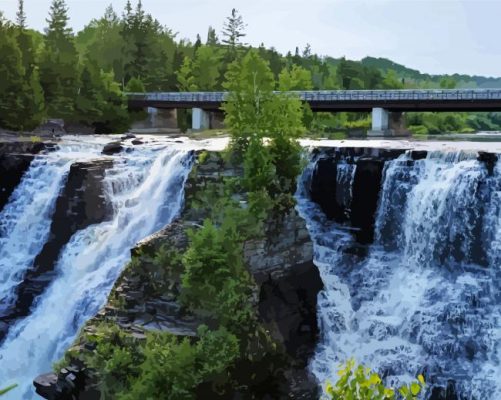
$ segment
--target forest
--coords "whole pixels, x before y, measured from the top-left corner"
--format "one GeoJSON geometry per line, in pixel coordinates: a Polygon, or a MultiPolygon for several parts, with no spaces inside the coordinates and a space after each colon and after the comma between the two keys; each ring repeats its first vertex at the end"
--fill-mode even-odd
{"type": "MultiPolygon", "coordinates": [[[[140,0],[135,5],[128,1],[124,10],[116,11],[110,4],[101,18],[92,20],[80,32],[74,32],[69,24],[68,7],[64,0],[53,0],[48,13],[47,26],[43,33],[29,28],[26,23],[26,13],[23,0],[19,0],[18,11],[15,21],[7,21],[0,12],[0,75],[5,78],[0,83],[0,128],[16,131],[31,131],[48,118],[55,118],[92,128],[96,133],[123,132],[129,128],[131,121],[141,116],[127,111],[124,93],[148,91],[211,91],[222,90],[230,64],[242,58],[252,47],[245,42],[246,36],[244,19],[235,8],[225,20],[223,30],[219,33],[210,26],[205,36],[198,35],[195,42],[179,38],[177,33],[165,26],[145,10],[140,0]]],[[[427,75],[385,59],[368,57],[360,61],[316,55],[308,43],[302,50],[298,47],[284,55],[262,44],[254,49],[269,66],[277,83],[276,90],[391,89],[477,87],[498,87],[501,83],[500,79],[455,75],[427,75]]],[[[406,118],[409,129],[416,134],[439,134],[445,132],[470,132],[501,129],[501,116],[495,113],[409,113],[406,118]]],[[[331,135],[344,134],[350,130],[366,130],[370,124],[370,116],[366,114],[334,113],[319,113],[314,115],[306,110],[304,120],[307,130],[304,135],[331,135]]],[[[188,117],[185,112],[179,112],[181,128],[188,117]]]]}

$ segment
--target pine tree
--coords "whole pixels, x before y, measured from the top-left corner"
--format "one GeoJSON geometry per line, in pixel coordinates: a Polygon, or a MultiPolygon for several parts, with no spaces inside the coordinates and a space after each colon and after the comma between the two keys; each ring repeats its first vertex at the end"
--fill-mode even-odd
{"type": "Polygon", "coordinates": [[[195,82],[195,79],[193,75],[192,64],[191,60],[187,57],[185,57],[183,63],[178,71],[176,75],[177,75],[178,87],[180,91],[193,91],[197,89],[195,82]]]}
{"type": "Polygon", "coordinates": [[[24,0],[18,0],[18,10],[16,14],[16,20],[17,24],[21,29],[25,29],[26,27],[26,15],[24,9],[24,0]]]}
{"type": "Polygon", "coordinates": [[[212,91],[216,89],[220,75],[219,67],[220,65],[220,58],[215,48],[207,46],[202,46],[197,49],[192,65],[192,71],[196,88],[197,90],[204,91],[212,91]]]}
{"type": "Polygon", "coordinates": [[[194,46],[194,51],[196,52],[198,48],[202,45],[201,38],[199,34],[197,34],[196,40],[194,46]]]}
{"type": "Polygon", "coordinates": [[[46,102],[50,116],[64,118],[72,118],[74,111],[75,100],[78,94],[79,76],[78,64],[79,64],[78,54],[75,47],[73,33],[70,27],[68,27],[68,11],[65,0],[53,0],[51,4],[45,38],[45,50],[41,64],[40,72],[42,85],[45,95],[46,102]]]}
{"type": "Polygon", "coordinates": [[[212,26],[209,26],[208,31],[206,44],[210,46],[215,46],[219,44],[219,40],[217,36],[216,31],[212,26]]]}
{"type": "Polygon", "coordinates": [[[224,25],[223,30],[223,35],[225,38],[222,42],[228,46],[230,51],[234,52],[237,47],[244,45],[245,44],[240,42],[240,38],[247,36],[244,32],[246,25],[244,24],[242,16],[238,14],[238,11],[233,7],[231,14],[231,16],[227,17],[227,20],[224,25]]]}
{"type": "Polygon", "coordinates": [[[0,42],[0,73],[0,126],[10,129],[22,129],[21,122],[24,116],[20,113],[21,103],[21,98],[26,88],[24,82],[24,70],[22,64],[22,55],[16,40],[14,28],[8,22],[2,21],[0,24],[0,34],[2,38],[0,42]]]}

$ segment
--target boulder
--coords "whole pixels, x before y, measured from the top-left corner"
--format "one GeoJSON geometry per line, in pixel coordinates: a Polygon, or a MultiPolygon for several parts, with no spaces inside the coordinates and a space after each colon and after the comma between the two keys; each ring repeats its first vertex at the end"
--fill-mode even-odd
{"type": "Polygon", "coordinates": [[[107,155],[111,155],[116,154],[122,152],[123,148],[123,147],[120,142],[111,142],[107,144],[103,147],[102,154],[107,155]]]}

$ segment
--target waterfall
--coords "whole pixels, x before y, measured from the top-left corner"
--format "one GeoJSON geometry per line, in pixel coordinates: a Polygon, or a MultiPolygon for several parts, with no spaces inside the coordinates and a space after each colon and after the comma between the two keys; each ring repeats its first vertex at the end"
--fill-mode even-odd
{"type": "Polygon", "coordinates": [[[56,266],[56,276],[51,284],[35,302],[31,314],[14,325],[0,349],[0,381],[4,386],[16,382],[20,386],[6,395],[5,399],[36,399],[32,385],[32,379],[42,372],[51,369],[51,364],[60,358],[74,339],[82,325],[105,304],[108,294],[122,269],[130,259],[130,249],[140,240],[158,230],[171,221],[181,210],[184,192],[184,183],[191,168],[192,158],[189,151],[165,146],[146,146],[132,151],[122,158],[116,158],[112,169],[108,170],[104,179],[105,191],[114,211],[112,220],[90,226],[76,233],[62,251],[56,266]]]}
{"type": "Polygon", "coordinates": [[[0,317],[6,308],[12,305],[15,300],[14,289],[22,281],[26,270],[32,267],[35,258],[42,248],[49,234],[51,220],[57,198],[64,184],[72,163],[77,160],[95,157],[102,147],[92,146],[87,146],[84,153],[81,145],[60,145],[53,153],[37,155],[34,159],[18,186],[12,194],[8,202],[0,214],[0,317]]]}
{"type": "MultiPolygon", "coordinates": [[[[349,251],[356,241],[346,225],[329,221],[318,206],[308,197],[308,188],[316,161],[312,161],[302,176],[297,194],[298,210],[305,219],[314,243],[314,257],[324,283],[324,290],[319,294],[318,311],[321,339],[309,367],[322,385],[329,380],[335,382],[339,364],[351,358],[379,372],[387,385],[396,386],[414,379],[418,373],[423,373],[427,381],[426,397],[430,399],[434,386],[446,387],[449,381],[454,381],[456,392],[468,400],[496,400],[501,398],[501,315],[500,306],[501,280],[501,167],[498,163],[491,176],[484,164],[476,160],[476,154],[431,152],[423,160],[413,160],[409,152],[385,163],[375,225],[375,241],[363,255],[349,251]]],[[[338,164],[338,175],[343,175],[347,167],[342,159],[338,164]]],[[[353,179],[346,184],[353,185],[353,179]]]]}

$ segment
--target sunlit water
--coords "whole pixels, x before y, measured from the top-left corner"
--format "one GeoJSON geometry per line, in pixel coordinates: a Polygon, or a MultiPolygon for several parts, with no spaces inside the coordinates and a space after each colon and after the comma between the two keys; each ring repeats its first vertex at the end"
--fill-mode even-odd
{"type": "MultiPolygon", "coordinates": [[[[308,198],[308,189],[315,161],[310,164],[302,176],[297,194],[299,211],[306,220],[314,242],[315,257],[325,288],[319,295],[318,309],[321,339],[310,367],[320,383],[336,380],[339,364],[352,357],[358,362],[377,370],[385,379],[386,384],[396,386],[424,372],[429,389],[434,385],[446,386],[449,379],[454,380],[458,391],[467,399],[486,400],[501,400],[501,371],[500,366],[501,346],[500,284],[501,267],[501,169],[498,164],[491,177],[483,164],[477,161],[475,154],[431,152],[425,160],[413,161],[406,155],[386,163],[382,188],[376,217],[375,244],[370,246],[367,257],[357,256],[346,250],[353,246],[354,240],[346,227],[327,220],[320,208],[308,198]]],[[[337,183],[351,187],[356,166],[339,162],[337,183]]],[[[341,192],[350,193],[345,187],[341,192]]]]}

